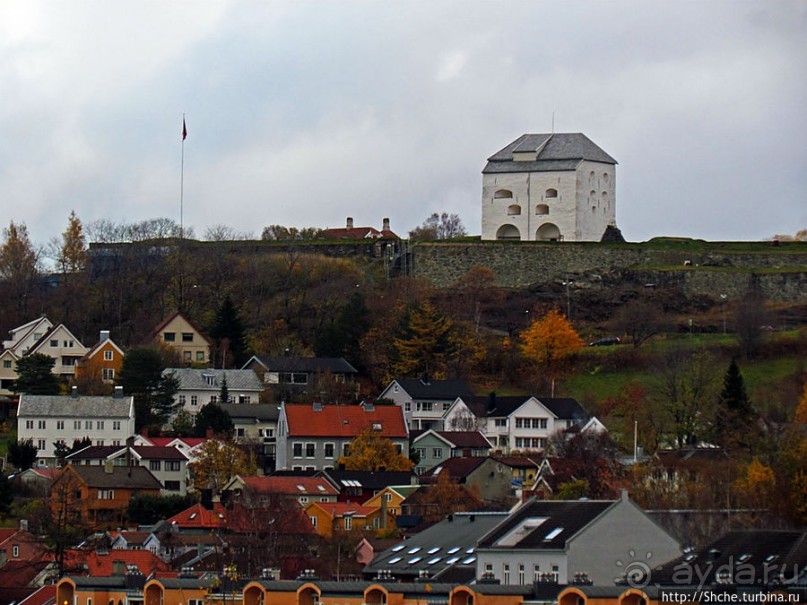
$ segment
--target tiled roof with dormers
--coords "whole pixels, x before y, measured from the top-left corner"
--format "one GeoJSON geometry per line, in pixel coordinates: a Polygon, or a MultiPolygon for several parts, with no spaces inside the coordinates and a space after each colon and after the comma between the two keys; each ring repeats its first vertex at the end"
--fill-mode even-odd
{"type": "Polygon", "coordinates": [[[219,503],[214,503],[213,510],[208,509],[198,503],[193,506],[178,513],[167,520],[167,523],[174,525],[182,529],[213,529],[224,525],[226,521],[226,509],[219,503]]]}

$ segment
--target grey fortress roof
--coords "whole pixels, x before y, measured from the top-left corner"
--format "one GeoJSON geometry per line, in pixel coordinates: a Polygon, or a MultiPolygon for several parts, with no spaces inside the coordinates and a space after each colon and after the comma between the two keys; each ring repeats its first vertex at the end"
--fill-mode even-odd
{"type": "Polygon", "coordinates": [[[535,172],[550,172],[575,170],[580,162],[584,160],[616,165],[617,161],[582,133],[554,133],[552,134],[525,134],[488,158],[488,162],[482,172],[488,173],[535,172]]]}
{"type": "Polygon", "coordinates": [[[23,394],[20,398],[17,417],[55,417],[78,418],[129,418],[133,410],[133,396],[89,396],[85,395],[73,396],[39,395],[29,395],[23,394]]]}
{"type": "Polygon", "coordinates": [[[172,374],[179,382],[180,390],[217,391],[221,390],[222,383],[225,377],[229,390],[250,390],[259,392],[263,390],[263,384],[252,369],[204,369],[182,368],[167,368],[162,374],[172,374]]]}

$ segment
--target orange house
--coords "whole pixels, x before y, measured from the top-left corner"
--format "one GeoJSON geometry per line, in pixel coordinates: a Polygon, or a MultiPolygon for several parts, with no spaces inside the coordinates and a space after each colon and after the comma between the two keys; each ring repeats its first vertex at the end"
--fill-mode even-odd
{"type": "Polygon", "coordinates": [[[318,535],[331,539],[335,533],[356,530],[372,530],[381,528],[381,508],[342,502],[312,502],[305,507],[305,511],[318,535]]]}
{"type": "MultiPolygon", "coordinates": [[[[146,605],[202,605],[209,602],[211,590],[217,578],[159,578],[146,581],[146,576],[139,574],[139,578],[121,574],[109,577],[79,577],[73,576],[62,578],[56,586],[56,605],[121,605],[135,603],[146,605]]],[[[228,594],[227,604],[232,605],[241,605],[241,593],[228,594]]]]}
{"type": "Polygon", "coordinates": [[[77,363],[76,370],[76,378],[96,378],[107,384],[114,383],[122,368],[124,352],[111,338],[108,329],[100,332],[99,342],[92,347],[77,363]]]}
{"type": "Polygon", "coordinates": [[[55,518],[73,518],[79,520],[92,529],[111,529],[122,525],[125,521],[126,511],[133,494],[160,496],[161,483],[145,467],[135,466],[114,466],[110,461],[104,465],[80,466],[66,465],[54,479],[50,489],[51,509],[55,518]]]}

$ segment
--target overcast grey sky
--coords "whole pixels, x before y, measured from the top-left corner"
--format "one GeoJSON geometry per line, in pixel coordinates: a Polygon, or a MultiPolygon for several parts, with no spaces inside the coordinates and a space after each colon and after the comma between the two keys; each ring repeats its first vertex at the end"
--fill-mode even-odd
{"type": "Polygon", "coordinates": [[[805,0],[709,1],[364,1],[167,1],[137,2],[0,0],[0,223],[25,222],[37,244],[62,233],[73,208],[85,223],[100,219],[127,223],[161,216],[179,220],[181,121],[185,111],[189,135],[185,145],[185,223],[201,235],[208,225],[223,224],[258,236],[265,225],[340,227],[348,215],[359,225],[379,225],[386,216],[401,236],[435,210],[459,213],[470,233],[480,233],[481,174],[486,158],[525,132],[550,132],[553,112],[557,132],[583,132],[617,160],[617,223],[630,242],[667,234],[717,240],[754,240],[807,228],[807,7],[805,0]]]}

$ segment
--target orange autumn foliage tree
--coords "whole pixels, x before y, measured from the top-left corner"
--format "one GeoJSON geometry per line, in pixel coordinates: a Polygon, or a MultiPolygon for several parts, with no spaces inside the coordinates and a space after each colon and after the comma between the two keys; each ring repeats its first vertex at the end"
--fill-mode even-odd
{"type": "Polygon", "coordinates": [[[353,471],[366,471],[377,472],[382,470],[391,471],[410,471],[414,465],[410,459],[398,452],[394,443],[371,429],[366,429],[350,442],[348,455],[340,457],[338,463],[344,466],[344,470],[353,471]]]}
{"type": "Polygon", "coordinates": [[[557,362],[571,355],[583,346],[584,342],[574,329],[566,317],[555,308],[550,310],[542,317],[533,321],[530,325],[521,335],[521,351],[525,357],[549,369],[557,364],[557,362]]]}

